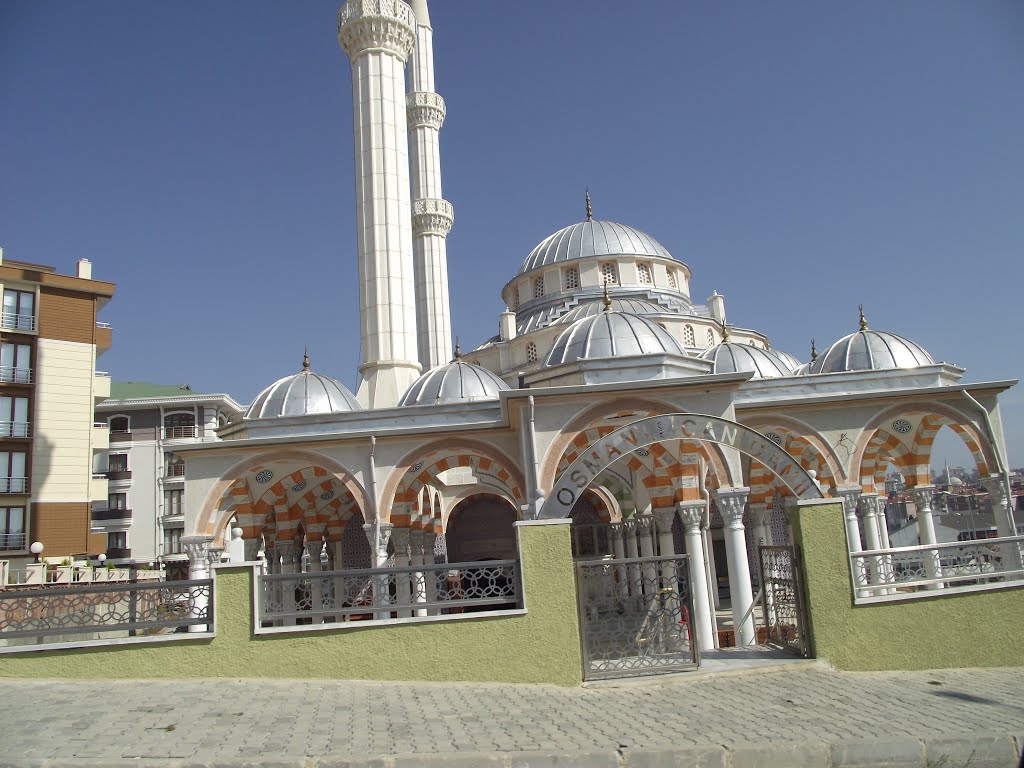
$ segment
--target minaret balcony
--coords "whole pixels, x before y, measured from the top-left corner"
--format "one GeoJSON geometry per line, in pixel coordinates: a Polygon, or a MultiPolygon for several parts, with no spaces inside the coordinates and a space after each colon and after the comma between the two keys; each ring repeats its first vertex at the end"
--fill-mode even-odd
{"type": "Polygon", "coordinates": [[[412,220],[413,236],[418,237],[424,235],[435,235],[446,237],[454,221],[454,211],[451,203],[447,200],[436,198],[427,198],[412,201],[412,220]]]}
{"type": "Polygon", "coordinates": [[[407,122],[409,131],[424,127],[439,130],[443,123],[446,115],[446,106],[443,98],[438,93],[422,91],[417,91],[407,94],[407,122]]]}

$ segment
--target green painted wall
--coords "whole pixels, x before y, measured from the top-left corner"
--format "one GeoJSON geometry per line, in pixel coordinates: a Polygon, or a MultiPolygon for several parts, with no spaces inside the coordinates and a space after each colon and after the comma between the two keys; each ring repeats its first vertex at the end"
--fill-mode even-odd
{"type": "Polygon", "coordinates": [[[0,676],[62,678],[258,677],[434,681],[475,681],[547,683],[569,686],[581,683],[581,663],[574,577],[568,525],[530,525],[518,527],[527,611],[524,615],[371,627],[348,625],[346,629],[254,636],[252,610],[253,573],[250,566],[217,568],[215,596],[216,637],[176,642],[0,655],[0,676]]]}
{"type": "Polygon", "coordinates": [[[918,599],[889,603],[854,606],[841,503],[827,503],[794,507],[789,511],[796,541],[802,551],[813,654],[844,670],[911,670],[982,666],[1024,666],[1024,645],[1019,638],[1024,621],[1024,587],[918,599]]]}

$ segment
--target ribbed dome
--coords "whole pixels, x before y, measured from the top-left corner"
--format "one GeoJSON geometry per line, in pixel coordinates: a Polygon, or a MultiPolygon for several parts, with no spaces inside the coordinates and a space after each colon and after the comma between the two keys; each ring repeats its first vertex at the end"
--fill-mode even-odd
{"type": "Polygon", "coordinates": [[[349,390],[333,378],[316,374],[308,369],[308,357],[301,372],[281,378],[262,391],[254,400],[246,412],[244,419],[253,419],[329,413],[339,413],[363,410],[349,390]]]}
{"type": "Polygon", "coordinates": [[[728,373],[754,371],[755,378],[773,378],[792,375],[793,370],[787,362],[773,351],[754,346],[729,342],[723,342],[708,349],[700,354],[701,358],[713,362],[712,373],[728,373]]]}
{"type": "MultiPolygon", "coordinates": [[[[613,311],[638,315],[675,313],[665,307],[650,301],[635,299],[623,299],[611,298],[611,307],[613,311]]],[[[569,324],[586,317],[592,317],[605,311],[601,300],[595,300],[577,306],[559,318],[556,322],[562,324],[569,324]]]]}
{"type": "Polygon", "coordinates": [[[833,343],[829,349],[809,365],[808,374],[833,373],[863,370],[903,369],[934,365],[935,361],[927,351],[914,342],[892,333],[864,328],[833,343]]]}
{"type": "Polygon", "coordinates": [[[635,314],[610,311],[579,320],[568,327],[558,336],[546,360],[546,366],[552,366],[587,359],[605,358],[668,353],[685,356],[685,352],[675,338],[653,321],[635,314]]]}
{"type": "Polygon", "coordinates": [[[547,237],[532,250],[520,269],[520,274],[554,263],[596,256],[635,255],[673,259],[670,253],[656,240],[640,230],[614,222],[599,220],[587,220],[566,227],[547,237]]]}
{"type": "Polygon", "coordinates": [[[773,348],[770,351],[785,362],[791,370],[795,372],[804,364],[795,356],[782,350],[773,348]]]}
{"type": "Polygon", "coordinates": [[[502,379],[484,368],[459,360],[438,366],[421,375],[411,386],[399,402],[400,406],[441,404],[487,400],[498,400],[499,392],[510,389],[502,379]]]}

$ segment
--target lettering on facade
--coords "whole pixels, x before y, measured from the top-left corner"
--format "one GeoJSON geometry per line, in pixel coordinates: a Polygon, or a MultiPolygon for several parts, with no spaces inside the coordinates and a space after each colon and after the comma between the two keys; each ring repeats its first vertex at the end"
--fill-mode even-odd
{"type": "Polygon", "coordinates": [[[594,443],[561,474],[540,512],[540,518],[566,518],[579,496],[601,472],[628,453],[655,443],[675,439],[706,441],[729,446],[762,463],[800,499],[823,499],[819,488],[809,474],[785,451],[764,435],[733,421],[709,415],[676,413],[645,418],[606,435],[594,443]]]}

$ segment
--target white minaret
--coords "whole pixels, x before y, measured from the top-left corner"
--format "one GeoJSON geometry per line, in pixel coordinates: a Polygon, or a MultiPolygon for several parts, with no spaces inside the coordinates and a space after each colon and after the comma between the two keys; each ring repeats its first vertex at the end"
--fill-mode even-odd
{"type": "Polygon", "coordinates": [[[409,6],[400,0],[348,0],[339,13],[338,38],[352,65],[356,195],[356,216],[359,268],[362,360],[357,398],[366,408],[393,407],[422,370],[417,359],[415,301],[405,93],[405,62],[415,42],[415,18],[409,6]]]}
{"type": "Polygon", "coordinates": [[[439,147],[439,130],[445,118],[445,101],[434,90],[432,31],[426,0],[409,0],[416,17],[416,41],[409,68],[410,76],[407,103],[412,190],[412,222],[419,360],[424,371],[449,361],[452,353],[452,344],[447,269],[446,237],[453,223],[453,209],[450,203],[442,198],[439,147]]]}

